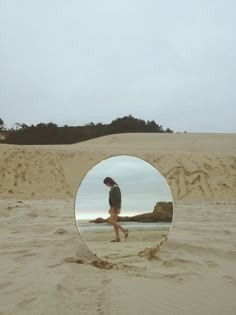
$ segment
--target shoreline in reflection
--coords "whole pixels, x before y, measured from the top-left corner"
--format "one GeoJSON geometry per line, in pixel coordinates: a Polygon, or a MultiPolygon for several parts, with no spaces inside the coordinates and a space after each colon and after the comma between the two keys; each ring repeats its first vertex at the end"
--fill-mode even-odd
{"type": "MultiPolygon", "coordinates": [[[[162,230],[169,231],[171,227],[172,222],[122,222],[122,226],[127,229],[131,231],[135,231],[140,230],[138,231],[145,230],[151,230],[155,231],[156,230],[162,230]]],[[[77,225],[82,233],[87,232],[109,232],[113,231],[113,226],[108,223],[102,223],[98,224],[89,222],[89,220],[77,220],[77,225]]]]}

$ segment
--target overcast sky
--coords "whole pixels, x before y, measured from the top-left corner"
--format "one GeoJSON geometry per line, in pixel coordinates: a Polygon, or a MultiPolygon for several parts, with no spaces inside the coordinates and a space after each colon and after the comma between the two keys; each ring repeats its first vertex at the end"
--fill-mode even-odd
{"type": "Polygon", "coordinates": [[[109,123],[116,118],[131,114],[136,117],[146,120],[154,120],[165,129],[169,128],[175,131],[202,132],[235,132],[236,102],[236,68],[235,64],[236,48],[236,21],[235,16],[236,4],[235,0],[168,0],[164,1],[154,0],[121,0],[117,1],[107,0],[71,0],[67,1],[49,0],[34,1],[30,0],[0,0],[0,116],[9,128],[16,122],[30,124],[54,122],[59,125],[81,125],[91,122],[109,123]]]}
{"type": "Polygon", "coordinates": [[[148,212],[152,212],[156,203],[160,201],[173,201],[170,189],[164,178],[157,169],[147,162],[137,157],[122,155],[124,156],[117,156],[106,159],[100,162],[91,169],[84,178],[78,189],[75,204],[75,208],[77,219],[94,219],[98,217],[108,218],[109,203],[108,201],[110,188],[103,184],[104,178],[108,176],[113,178],[120,187],[122,195],[122,216],[133,215],[148,212]]]}

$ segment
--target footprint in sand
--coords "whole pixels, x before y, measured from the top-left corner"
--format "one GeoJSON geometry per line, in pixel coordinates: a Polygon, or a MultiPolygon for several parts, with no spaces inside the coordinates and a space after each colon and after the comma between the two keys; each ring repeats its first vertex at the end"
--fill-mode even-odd
{"type": "Polygon", "coordinates": [[[228,283],[235,285],[236,285],[236,279],[232,276],[228,275],[224,275],[223,278],[228,281],[228,283]]]}
{"type": "Polygon", "coordinates": [[[59,284],[56,285],[57,292],[58,290],[59,292],[68,294],[69,297],[71,294],[70,290],[69,290],[64,286],[59,283],[59,284]]]}
{"type": "Polygon", "coordinates": [[[22,258],[33,257],[31,256],[35,256],[37,255],[33,252],[27,251],[23,251],[25,252],[20,255],[14,258],[15,261],[18,261],[22,259],[22,258]]]}
{"type": "Polygon", "coordinates": [[[72,257],[68,257],[64,259],[64,262],[67,263],[73,263],[82,264],[86,264],[86,262],[84,260],[72,257]]]}
{"type": "Polygon", "coordinates": [[[218,265],[215,261],[211,260],[207,260],[206,262],[207,266],[211,268],[214,267],[218,267],[218,265]]]}
{"type": "Polygon", "coordinates": [[[65,229],[61,228],[57,229],[54,233],[55,234],[66,234],[67,232],[65,229]]]}
{"type": "Polygon", "coordinates": [[[11,282],[0,282],[0,290],[4,289],[8,287],[13,283],[11,282]]]}
{"type": "Polygon", "coordinates": [[[35,213],[32,212],[28,214],[29,217],[33,217],[34,218],[39,216],[37,215],[39,214],[35,213]]]}
{"type": "Polygon", "coordinates": [[[166,267],[171,267],[182,266],[184,264],[199,266],[202,264],[195,262],[191,260],[183,259],[171,259],[173,260],[165,261],[161,264],[166,267]]]}
{"type": "Polygon", "coordinates": [[[72,257],[68,257],[64,259],[65,264],[66,263],[73,263],[89,265],[93,266],[100,269],[111,269],[116,266],[115,265],[107,261],[103,260],[86,261],[84,260],[72,257]]]}
{"type": "Polygon", "coordinates": [[[1,252],[1,255],[10,254],[24,254],[28,253],[28,250],[17,250],[15,251],[11,251],[1,252]]]}
{"type": "Polygon", "coordinates": [[[158,244],[156,247],[152,248],[148,248],[143,251],[139,252],[138,255],[138,256],[143,257],[144,257],[150,260],[156,256],[160,249],[160,247],[158,244]]]}
{"type": "Polygon", "coordinates": [[[21,307],[19,308],[23,307],[28,306],[26,305],[30,304],[36,300],[36,298],[28,298],[30,299],[26,299],[18,303],[17,306],[21,307]]]}
{"type": "Polygon", "coordinates": [[[100,314],[104,314],[103,306],[104,296],[102,295],[100,295],[98,300],[97,307],[97,312],[100,314]]]}

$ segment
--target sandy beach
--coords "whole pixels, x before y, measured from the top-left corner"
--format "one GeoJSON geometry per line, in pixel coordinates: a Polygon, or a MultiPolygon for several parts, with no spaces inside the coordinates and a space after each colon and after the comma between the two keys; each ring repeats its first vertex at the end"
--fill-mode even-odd
{"type": "MultiPolygon", "coordinates": [[[[98,314],[181,314],[185,315],[194,314],[236,314],[235,294],[236,290],[236,236],[235,217],[236,195],[236,134],[121,134],[103,137],[71,145],[30,146],[0,145],[0,167],[1,177],[0,190],[1,228],[0,233],[1,243],[0,314],[5,315],[98,314]],[[161,246],[161,236],[152,252],[143,248],[140,255],[116,256],[114,251],[110,252],[109,246],[104,247],[106,259],[100,260],[88,250],[81,239],[76,226],[74,212],[74,201],[78,186],[88,170],[102,159],[119,154],[132,155],[145,159],[157,168],[166,179],[172,191],[174,202],[174,221],[167,241],[161,246]]],[[[129,246],[129,238],[124,246],[129,246]]]]}
{"type": "Polygon", "coordinates": [[[122,233],[120,243],[114,243],[110,241],[114,238],[114,232],[112,226],[109,231],[103,232],[104,231],[88,232],[80,232],[81,237],[90,250],[97,255],[100,259],[106,259],[110,261],[114,259],[123,260],[123,258],[141,256],[145,256],[143,252],[145,250],[149,252],[162,242],[166,241],[169,233],[169,229],[159,229],[133,230],[129,230],[129,236],[127,241],[122,233]]]}

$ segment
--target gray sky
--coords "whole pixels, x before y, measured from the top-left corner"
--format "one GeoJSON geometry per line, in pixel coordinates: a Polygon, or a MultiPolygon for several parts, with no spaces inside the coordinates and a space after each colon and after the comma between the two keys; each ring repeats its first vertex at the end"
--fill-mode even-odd
{"type": "Polygon", "coordinates": [[[9,128],[16,122],[31,124],[53,122],[59,125],[82,125],[91,121],[107,123],[116,118],[131,114],[136,117],[146,120],[154,120],[165,128],[170,128],[176,131],[201,132],[235,132],[236,102],[236,68],[235,64],[236,48],[236,21],[235,16],[236,4],[235,0],[200,0],[196,1],[182,0],[150,1],[128,0],[113,1],[103,0],[86,1],[74,0],[64,1],[0,0],[0,116],[9,128]]]}
{"type": "Polygon", "coordinates": [[[78,189],[75,204],[76,214],[79,219],[102,217],[107,218],[108,216],[109,205],[108,201],[110,188],[103,184],[103,179],[108,176],[113,178],[120,187],[122,195],[122,216],[144,213],[147,212],[152,212],[157,201],[173,201],[170,189],[164,178],[157,169],[147,162],[137,157],[122,155],[124,156],[117,156],[106,159],[100,162],[89,171],[84,178],[78,189]]]}

